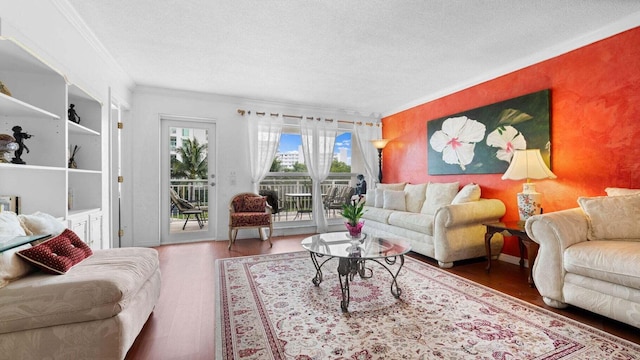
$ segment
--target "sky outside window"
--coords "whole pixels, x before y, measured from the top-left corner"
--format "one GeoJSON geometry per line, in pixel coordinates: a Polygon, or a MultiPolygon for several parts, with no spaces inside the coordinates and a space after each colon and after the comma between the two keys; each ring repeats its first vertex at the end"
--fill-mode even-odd
{"type": "MultiPolygon", "coordinates": [[[[300,134],[282,133],[279,145],[278,152],[281,153],[286,153],[294,151],[298,152],[302,143],[300,134]]],[[[337,157],[342,149],[346,149],[347,153],[348,162],[350,165],[351,153],[351,132],[344,132],[346,133],[339,134],[336,138],[334,149],[334,153],[337,157]]]]}

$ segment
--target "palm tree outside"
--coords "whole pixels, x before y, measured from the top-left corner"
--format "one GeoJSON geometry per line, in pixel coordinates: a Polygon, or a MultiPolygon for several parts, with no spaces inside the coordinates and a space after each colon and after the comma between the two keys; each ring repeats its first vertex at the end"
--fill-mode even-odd
{"type": "MultiPolygon", "coordinates": [[[[208,175],[208,154],[207,150],[208,144],[200,144],[196,138],[192,139],[187,139],[183,140],[182,147],[176,149],[177,156],[171,160],[171,179],[178,179],[206,180],[208,175]]],[[[189,185],[190,193],[187,197],[186,194],[179,194],[182,196],[190,199],[194,199],[194,187],[189,185]]],[[[198,197],[202,199],[207,197],[198,197]]]]}

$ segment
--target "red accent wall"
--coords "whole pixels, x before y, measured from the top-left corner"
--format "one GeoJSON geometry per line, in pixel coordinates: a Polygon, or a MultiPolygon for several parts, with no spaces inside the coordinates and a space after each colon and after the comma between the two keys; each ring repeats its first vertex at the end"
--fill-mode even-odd
{"type": "MultiPolygon", "coordinates": [[[[609,187],[640,188],[640,26],[622,33],[559,56],[382,119],[384,138],[392,139],[383,152],[383,174],[385,183],[406,181],[411,183],[460,181],[461,185],[473,182],[481,185],[483,197],[501,199],[508,209],[503,220],[518,220],[515,196],[522,188],[522,181],[500,180],[501,174],[428,176],[426,121],[545,89],[551,89],[551,145],[552,171],[559,177],[554,180],[538,180],[536,189],[543,194],[543,209],[548,212],[577,207],[578,196],[605,196],[604,188],[609,187]]],[[[519,256],[516,240],[508,238],[503,253],[519,256]]]]}

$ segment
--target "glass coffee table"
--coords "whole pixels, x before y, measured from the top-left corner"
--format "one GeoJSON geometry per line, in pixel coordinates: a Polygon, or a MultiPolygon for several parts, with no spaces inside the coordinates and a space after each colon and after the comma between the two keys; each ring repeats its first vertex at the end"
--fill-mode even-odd
{"type": "Polygon", "coordinates": [[[322,266],[331,259],[338,258],[338,272],[342,294],[341,309],[347,313],[350,299],[349,284],[357,274],[361,279],[372,278],[373,270],[365,266],[367,262],[375,262],[382,266],[392,276],[391,293],[397,300],[402,292],[397,283],[397,277],[404,264],[404,255],[412,249],[409,241],[399,238],[392,238],[372,236],[363,233],[358,241],[353,241],[347,232],[338,232],[314,235],[302,240],[301,244],[303,248],[309,251],[313,263],[316,269],[316,273],[312,281],[315,286],[319,286],[323,279],[322,266]],[[399,264],[395,273],[391,270],[394,264],[399,264]]]}

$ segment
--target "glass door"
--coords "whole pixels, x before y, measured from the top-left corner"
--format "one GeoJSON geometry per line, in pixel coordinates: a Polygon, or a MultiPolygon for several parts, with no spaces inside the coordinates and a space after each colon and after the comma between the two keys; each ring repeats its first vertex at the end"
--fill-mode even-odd
{"type": "Polygon", "coordinates": [[[206,240],[214,240],[216,235],[215,222],[215,164],[215,124],[212,120],[171,117],[161,118],[162,175],[161,184],[161,244],[206,240]]]}

